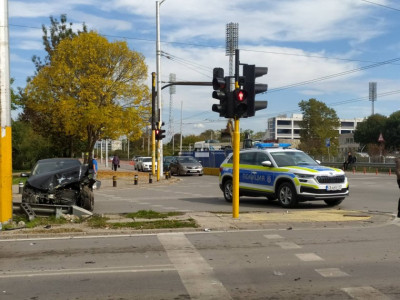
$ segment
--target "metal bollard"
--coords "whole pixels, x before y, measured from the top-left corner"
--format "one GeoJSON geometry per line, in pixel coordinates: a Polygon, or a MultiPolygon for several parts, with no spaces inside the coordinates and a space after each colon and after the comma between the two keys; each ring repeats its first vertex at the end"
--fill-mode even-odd
{"type": "Polygon", "coordinates": [[[24,186],[23,182],[19,182],[19,194],[22,194],[24,186]]]}
{"type": "Polygon", "coordinates": [[[117,187],[117,176],[113,176],[112,180],[113,178],[113,187],[117,187]]]}
{"type": "Polygon", "coordinates": [[[168,170],[165,174],[166,179],[168,180],[170,178],[168,170]]]}
{"type": "Polygon", "coordinates": [[[150,172],[149,177],[149,183],[152,183],[152,174],[150,172]]]}
{"type": "Polygon", "coordinates": [[[134,185],[138,185],[138,176],[136,173],[134,176],[134,185]]]}

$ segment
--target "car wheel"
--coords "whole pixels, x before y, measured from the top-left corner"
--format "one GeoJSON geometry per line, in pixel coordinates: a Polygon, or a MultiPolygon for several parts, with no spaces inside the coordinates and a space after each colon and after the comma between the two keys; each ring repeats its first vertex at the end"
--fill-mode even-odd
{"type": "Polygon", "coordinates": [[[232,202],[232,192],[233,188],[232,181],[233,180],[229,179],[225,181],[223,185],[223,191],[224,197],[227,202],[232,202]]]}
{"type": "Polygon", "coordinates": [[[279,186],[277,195],[281,206],[285,208],[289,208],[293,207],[297,205],[297,195],[295,190],[293,184],[292,184],[288,182],[284,182],[279,186]]]}
{"type": "Polygon", "coordinates": [[[339,198],[337,199],[332,199],[324,200],[325,203],[329,206],[335,206],[340,204],[344,199],[345,198],[339,198]]]}
{"type": "Polygon", "coordinates": [[[90,188],[86,186],[84,187],[83,187],[81,195],[81,203],[83,208],[89,211],[93,211],[94,207],[94,198],[93,193],[90,189],[90,188]]]}

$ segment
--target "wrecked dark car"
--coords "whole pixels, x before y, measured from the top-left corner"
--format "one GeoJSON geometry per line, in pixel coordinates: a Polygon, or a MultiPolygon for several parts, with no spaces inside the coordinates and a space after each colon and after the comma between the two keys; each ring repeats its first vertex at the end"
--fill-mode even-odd
{"type": "Polygon", "coordinates": [[[22,173],[21,177],[29,177],[26,182],[22,195],[22,202],[28,203],[39,204],[70,205],[76,205],[93,212],[94,204],[93,185],[97,182],[93,177],[93,172],[88,166],[81,163],[78,159],[68,158],[53,158],[40,160],[34,166],[31,173],[22,173]]]}

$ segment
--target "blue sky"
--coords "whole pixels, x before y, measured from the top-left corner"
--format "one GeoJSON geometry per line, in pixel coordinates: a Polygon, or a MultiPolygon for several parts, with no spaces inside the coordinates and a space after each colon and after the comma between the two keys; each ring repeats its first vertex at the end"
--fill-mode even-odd
{"type": "MultiPolygon", "coordinates": [[[[387,116],[400,109],[400,58],[400,39],[398,34],[400,27],[400,1],[390,0],[233,0],[165,0],[160,7],[161,50],[167,54],[161,58],[161,79],[168,82],[170,73],[175,73],[178,81],[211,81],[213,67],[223,67],[227,75],[229,68],[229,60],[225,53],[225,36],[226,24],[232,22],[239,23],[239,45],[241,62],[270,68],[268,74],[257,80],[270,86],[268,92],[257,96],[257,100],[268,100],[268,109],[256,112],[256,117],[240,120],[241,130],[266,131],[268,118],[281,114],[299,113],[298,101],[314,98],[335,109],[340,118],[364,118],[371,114],[371,103],[368,99],[368,82],[377,82],[378,97],[375,103],[375,112],[387,116]],[[389,60],[393,62],[374,67],[369,67],[389,60]]],[[[150,88],[150,73],[156,70],[156,2],[152,0],[71,0],[67,1],[33,0],[17,1],[9,0],[9,23],[11,75],[15,80],[13,87],[24,87],[27,76],[34,75],[34,66],[31,60],[33,55],[44,56],[41,25],[50,25],[49,16],[59,19],[61,14],[67,14],[68,20],[74,23],[75,28],[81,28],[84,21],[89,30],[94,30],[111,40],[126,40],[132,50],[139,51],[145,56],[148,67],[150,88]]],[[[169,105],[172,101],[171,117],[174,132],[180,132],[182,106],[182,130],[184,135],[197,134],[207,129],[219,130],[226,127],[226,120],[211,110],[211,106],[219,101],[211,97],[213,87],[185,86],[176,86],[176,94],[170,96],[168,88],[163,91],[163,118],[168,129],[170,117],[169,105]]]]}

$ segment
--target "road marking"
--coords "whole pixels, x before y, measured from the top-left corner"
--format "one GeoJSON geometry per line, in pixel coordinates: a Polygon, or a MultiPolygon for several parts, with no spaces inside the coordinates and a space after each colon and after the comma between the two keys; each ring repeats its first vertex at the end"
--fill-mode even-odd
{"type": "Polygon", "coordinates": [[[96,275],[101,274],[128,273],[149,272],[153,272],[176,271],[171,264],[167,265],[140,266],[113,267],[99,268],[87,268],[73,269],[51,270],[31,271],[32,270],[24,271],[6,272],[0,273],[0,278],[13,278],[36,277],[54,276],[77,275],[85,275],[89,274],[96,275]]]}
{"type": "Polygon", "coordinates": [[[352,287],[344,288],[340,289],[347,293],[350,297],[354,299],[371,300],[384,300],[391,299],[374,288],[369,286],[365,286],[363,287],[352,287]]]}
{"type": "Polygon", "coordinates": [[[350,275],[342,271],[338,268],[326,268],[324,269],[315,269],[315,271],[319,273],[321,276],[326,277],[332,278],[335,277],[343,277],[350,276],[350,275]]]}
{"type": "Polygon", "coordinates": [[[276,245],[277,245],[283,249],[298,249],[302,247],[292,242],[277,242],[276,245]]]}
{"type": "Polygon", "coordinates": [[[265,238],[270,239],[283,239],[283,237],[277,234],[271,234],[269,235],[264,235],[265,238]]]}
{"type": "Polygon", "coordinates": [[[175,267],[187,291],[192,299],[232,299],[228,292],[221,282],[217,278],[212,268],[182,232],[172,234],[158,234],[157,236],[161,243],[164,247],[170,260],[175,267]]]}
{"type": "Polygon", "coordinates": [[[300,260],[305,261],[321,261],[325,260],[314,253],[298,253],[300,254],[295,254],[300,260]]]}

